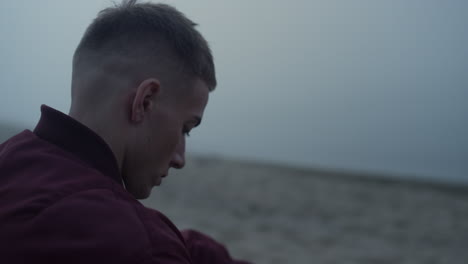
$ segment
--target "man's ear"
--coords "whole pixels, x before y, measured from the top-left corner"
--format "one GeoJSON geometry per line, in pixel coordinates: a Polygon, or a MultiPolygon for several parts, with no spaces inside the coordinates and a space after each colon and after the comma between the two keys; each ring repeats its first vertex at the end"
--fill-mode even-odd
{"type": "Polygon", "coordinates": [[[138,123],[144,120],[145,115],[149,113],[153,108],[156,102],[158,95],[160,95],[161,89],[159,80],[152,78],[144,80],[137,88],[134,96],[132,101],[131,112],[131,122],[138,123]]]}

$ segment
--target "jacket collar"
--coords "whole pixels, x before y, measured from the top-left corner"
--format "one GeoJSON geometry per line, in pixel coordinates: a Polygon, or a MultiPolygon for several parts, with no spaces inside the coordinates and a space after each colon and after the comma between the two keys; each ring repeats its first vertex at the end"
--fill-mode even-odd
{"type": "Polygon", "coordinates": [[[67,151],[72,153],[85,162],[105,175],[109,176],[122,186],[122,181],[115,156],[109,146],[101,137],[89,128],[79,122],[71,117],[46,105],[41,105],[41,116],[39,121],[33,132],[42,139],[54,144],[67,151]]]}

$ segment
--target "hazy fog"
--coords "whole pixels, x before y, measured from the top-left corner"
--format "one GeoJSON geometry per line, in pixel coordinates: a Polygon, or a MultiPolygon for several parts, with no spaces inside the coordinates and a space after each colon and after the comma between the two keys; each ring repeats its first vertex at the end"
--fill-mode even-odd
{"type": "MultiPolygon", "coordinates": [[[[202,126],[193,133],[188,146],[190,151],[253,159],[276,161],[310,167],[336,168],[401,174],[468,182],[468,1],[460,0],[436,1],[427,0],[361,1],[333,1],[327,0],[305,1],[183,1],[169,1],[199,24],[199,28],[211,44],[214,53],[219,85],[211,97],[202,126]]],[[[109,5],[111,1],[31,1],[0,1],[0,122],[13,123],[32,128],[39,118],[39,106],[44,103],[67,113],[70,102],[69,91],[71,56],[85,28],[100,9],[109,5]]]]}

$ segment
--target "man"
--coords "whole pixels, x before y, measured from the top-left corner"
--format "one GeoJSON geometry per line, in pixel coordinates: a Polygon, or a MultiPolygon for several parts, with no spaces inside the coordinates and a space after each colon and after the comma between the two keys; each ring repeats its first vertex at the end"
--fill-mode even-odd
{"type": "Polygon", "coordinates": [[[195,28],[195,24],[174,8],[161,4],[138,4],[133,1],[126,1],[120,5],[102,10],[86,31],[74,54],[72,80],[72,103],[68,116],[43,104],[41,118],[33,132],[26,130],[0,145],[0,263],[161,263],[165,264],[186,263],[247,263],[233,260],[222,245],[196,231],[181,232],[160,212],[145,207],[136,200],[148,197],[153,186],[159,185],[171,168],[183,168],[185,161],[185,136],[201,122],[209,94],[216,86],[215,71],[211,52],[205,40],[195,28]]]}

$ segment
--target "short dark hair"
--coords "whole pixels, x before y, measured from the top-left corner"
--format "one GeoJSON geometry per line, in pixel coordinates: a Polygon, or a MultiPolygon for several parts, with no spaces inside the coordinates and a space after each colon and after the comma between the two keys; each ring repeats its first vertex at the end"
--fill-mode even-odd
{"type": "Polygon", "coordinates": [[[89,53],[98,54],[98,56],[135,54],[135,49],[146,48],[145,53],[136,53],[146,58],[139,58],[143,61],[149,60],[163,62],[169,60],[175,60],[184,73],[199,78],[206,83],[211,92],[217,85],[212,54],[207,42],[195,28],[197,24],[193,22],[175,8],[165,4],[145,3],[139,3],[135,0],[129,0],[100,11],[98,15],[88,27],[77,48],[74,55],[74,67],[83,57],[87,57],[89,53]]]}

